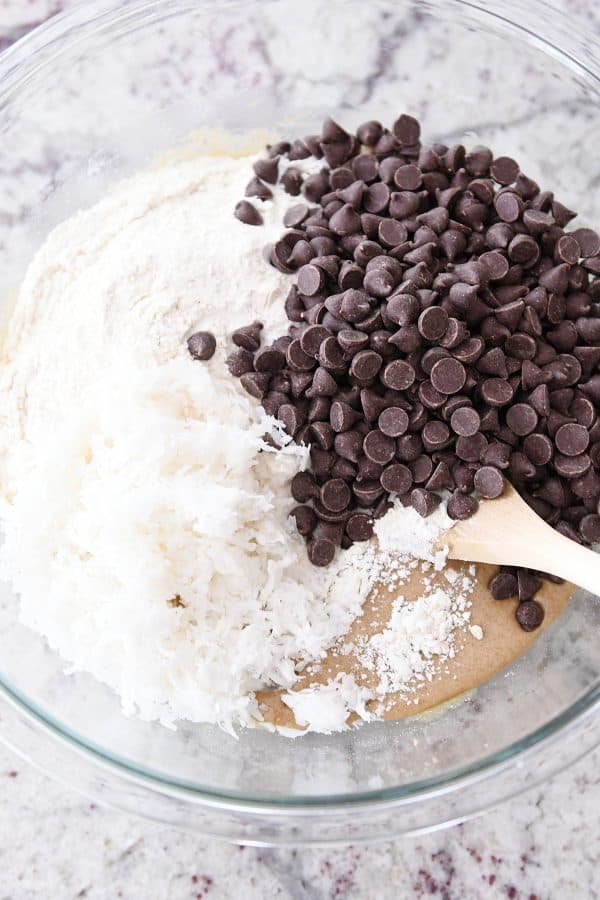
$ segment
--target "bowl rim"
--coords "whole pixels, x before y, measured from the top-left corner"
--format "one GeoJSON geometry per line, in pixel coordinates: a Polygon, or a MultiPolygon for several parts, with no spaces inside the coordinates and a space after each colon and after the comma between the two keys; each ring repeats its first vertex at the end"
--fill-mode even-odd
{"type": "MultiPolygon", "coordinates": [[[[97,763],[160,792],[183,797],[208,806],[281,815],[286,813],[306,814],[399,805],[462,790],[478,781],[491,778],[520,761],[530,759],[534,753],[540,753],[597,715],[600,710],[600,683],[585,692],[570,706],[524,737],[491,754],[437,776],[410,782],[406,785],[359,792],[327,795],[299,795],[283,798],[207,788],[142,766],[88,741],[47,713],[7,680],[0,679],[0,697],[23,714],[29,721],[97,763]]],[[[123,29],[143,16],[147,21],[159,21],[188,10],[196,12],[199,3],[188,0],[90,0],[57,14],[22,37],[0,54],[0,111],[4,102],[53,60],[68,49],[120,21],[123,29]]],[[[600,41],[586,32],[581,24],[542,0],[529,0],[526,11],[517,0],[412,0],[430,9],[439,3],[453,4],[481,17],[494,20],[498,27],[518,33],[521,39],[536,46],[600,87],[600,41]],[[509,17],[511,13],[519,13],[519,22],[509,17]]],[[[204,7],[233,7],[244,4],[249,0],[203,0],[204,7]]],[[[596,735],[594,743],[571,755],[570,762],[599,743],[596,735]]]]}

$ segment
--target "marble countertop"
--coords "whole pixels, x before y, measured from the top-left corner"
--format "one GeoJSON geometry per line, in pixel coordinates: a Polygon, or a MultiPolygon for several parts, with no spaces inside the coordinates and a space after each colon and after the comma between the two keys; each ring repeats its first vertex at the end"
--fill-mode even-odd
{"type": "MultiPolygon", "coordinates": [[[[339,849],[255,849],[204,840],[101,807],[45,777],[5,747],[0,750],[0,900],[21,900],[85,898],[89,900],[192,900],[242,897],[247,900],[277,897],[287,900],[418,898],[433,896],[446,900],[489,898],[589,900],[600,896],[597,873],[600,856],[600,820],[598,815],[600,750],[586,757],[568,771],[468,823],[417,838],[400,840],[375,846],[350,846],[339,849]]],[[[55,12],[73,5],[73,0],[0,0],[0,50],[55,12]]],[[[579,19],[593,21],[593,0],[565,0],[560,5],[579,19]]]]}

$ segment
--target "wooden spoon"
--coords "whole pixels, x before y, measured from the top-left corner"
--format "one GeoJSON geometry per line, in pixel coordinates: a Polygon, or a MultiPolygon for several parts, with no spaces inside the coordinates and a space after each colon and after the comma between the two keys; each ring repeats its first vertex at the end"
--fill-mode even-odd
{"type": "Polygon", "coordinates": [[[502,496],[496,499],[481,502],[477,513],[467,520],[458,522],[440,538],[439,545],[449,547],[449,558],[466,561],[526,567],[558,576],[596,594],[600,594],[600,554],[585,548],[557,532],[537,515],[518,494],[512,486],[507,485],[502,496]]]}

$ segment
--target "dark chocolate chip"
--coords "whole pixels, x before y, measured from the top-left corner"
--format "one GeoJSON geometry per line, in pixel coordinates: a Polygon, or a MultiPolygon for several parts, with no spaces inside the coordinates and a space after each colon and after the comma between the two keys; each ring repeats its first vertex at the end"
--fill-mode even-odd
{"type": "Polygon", "coordinates": [[[363,446],[363,450],[368,459],[381,465],[385,465],[393,459],[396,452],[396,442],[389,436],[378,430],[373,430],[368,433],[364,439],[363,446]]]}
{"type": "Polygon", "coordinates": [[[445,309],[439,306],[430,306],[421,313],[418,319],[417,326],[420,333],[426,340],[434,342],[440,339],[445,333],[448,326],[449,316],[445,309]]]}
{"type": "Polygon", "coordinates": [[[216,351],[216,340],[214,334],[208,331],[198,331],[191,335],[187,340],[187,346],[191,357],[196,360],[205,361],[211,359],[216,351]]]}
{"type": "Polygon", "coordinates": [[[414,383],[416,375],[414,368],[411,364],[403,360],[394,360],[386,365],[383,370],[381,377],[382,384],[391,389],[400,391],[408,388],[414,383]]]}
{"type": "Polygon", "coordinates": [[[309,472],[303,471],[296,474],[293,478],[291,484],[291,492],[293,497],[297,502],[302,504],[319,495],[319,489],[313,477],[309,472]]]}
{"type": "Polygon", "coordinates": [[[261,214],[249,201],[243,200],[236,204],[234,211],[235,217],[245,224],[249,225],[258,226],[263,224],[263,219],[261,214]]]}
{"type": "Polygon", "coordinates": [[[517,403],[508,409],[506,415],[506,420],[507,424],[516,435],[523,436],[528,435],[536,428],[538,421],[538,417],[536,412],[530,405],[523,403],[517,403]]]}
{"type": "Polygon", "coordinates": [[[485,380],[480,387],[482,396],[486,403],[495,407],[501,407],[507,405],[512,400],[514,392],[508,381],[497,378],[491,378],[485,380]]]}
{"type": "Polygon", "coordinates": [[[361,350],[353,356],[350,368],[350,374],[358,379],[363,383],[373,380],[379,371],[382,364],[382,357],[377,353],[372,350],[361,350]]]}
{"type": "Polygon", "coordinates": [[[449,517],[455,520],[464,520],[469,518],[476,513],[479,505],[477,499],[459,491],[455,491],[449,499],[447,505],[447,512],[449,517]]]}
{"type": "Polygon", "coordinates": [[[273,347],[265,347],[257,351],[254,357],[254,369],[258,372],[266,372],[271,374],[282,370],[285,364],[287,358],[282,351],[273,347]]]}
{"type": "Polygon", "coordinates": [[[420,488],[414,488],[411,493],[410,498],[412,506],[419,515],[423,517],[427,517],[439,506],[441,499],[438,495],[426,489],[420,488]]]}
{"type": "Polygon", "coordinates": [[[290,514],[295,520],[297,531],[303,536],[311,535],[317,524],[317,518],[312,508],[305,505],[300,505],[293,508],[290,514]]]}
{"type": "Polygon", "coordinates": [[[466,376],[466,372],[464,366],[458,359],[448,358],[444,358],[435,363],[431,371],[431,381],[435,389],[441,393],[446,395],[459,392],[465,386],[466,376]]]}
{"type": "Polygon", "coordinates": [[[592,257],[600,254],[600,236],[594,230],[587,228],[580,228],[575,230],[571,233],[571,237],[577,241],[580,249],[580,255],[583,257],[592,257]]]}
{"type": "Polygon", "coordinates": [[[247,185],[245,191],[245,196],[250,197],[255,197],[262,200],[267,200],[273,198],[273,193],[258,177],[254,177],[247,185]]]}
{"type": "Polygon", "coordinates": [[[587,448],[589,444],[589,435],[586,427],[582,425],[573,423],[567,423],[558,428],[554,437],[554,441],[557,448],[561,453],[567,456],[573,457],[583,453],[587,448]]]}
{"type": "Polygon", "coordinates": [[[330,539],[319,537],[311,540],[308,544],[308,555],[311,562],[314,566],[324,567],[328,565],[332,562],[335,555],[335,545],[330,539]]]}
{"type": "Polygon", "coordinates": [[[518,622],[522,629],[527,632],[535,630],[542,624],[544,617],[544,611],[540,603],[534,600],[527,600],[520,603],[515,614],[518,622]]]}
{"type": "Polygon", "coordinates": [[[485,498],[492,499],[499,497],[503,492],[504,488],[504,478],[499,470],[490,466],[483,466],[474,474],[474,486],[478,493],[485,498]]]}
{"type": "Polygon", "coordinates": [[[256,160],[253,165],[254,172],[259,178],[271,184],[277,183],[279,155],[270,158],[256,160]]]}
{"type": "Polygon", "coordinates": [[[349,518],[346,524],[346,533],[352,542],[360,542],[369,540],[373,534],[373,524],[371,519],[366,513],[356,513],[349,518]]]}
{"type": "Polygon", "coordinates": [[[496,600],[500,600],[507,599],[518,596],[518,585],[516,576],[507,572],[500,572],[492,578],[488,586],[492,597],[496,600]]]}
{"type": "Polygon", "coordinates": [[[399,437],[407,431],[409,424],[409,417],[405,410],[396,406],[391,406],[381,412],[378,419],[378,426],[380,431],[391,437],[399,437]]]}
{"type": "Polygon", "coordinates": [[[418,143],[420,138],[420,124],[415,118],[407,114],[402,114],[394,123],[392,129],[394,135],[402,145],[413,145],[418,143]]]}
{"type": "Polygon", "coordinates": [[[327,511],[334,512],[340,512],[349,506],[351,499],[351,493],[350,489],[345,481],[339,478],[332,478],[327,481],[321,486],[320,493],[321,502],[327,511]]]}
{"type": "Polygon", "coordinates": [[[480,417],[476,410],[469,406],[465,406],[457,409],[452,413],[450,420],[450,424],[453,431],[459,436],[468,437],[475,435],[479,430],[481,423],[480,417]]]}

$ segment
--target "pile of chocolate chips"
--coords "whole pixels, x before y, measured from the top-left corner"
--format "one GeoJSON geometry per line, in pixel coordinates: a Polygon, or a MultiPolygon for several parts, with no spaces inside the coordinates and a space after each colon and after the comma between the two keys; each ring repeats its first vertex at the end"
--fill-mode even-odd
{"type": "MultiPolygon", "coordinates": [[[[389,508],[391,494],[426,517],[440,502],[440,492],[449,491],[448,516],[463,520],[477,511],[478,497],[497,498],[507,477],[533,509],[561,533],[586,545],[600,540],[600,421],[597,416],[600,383],[600,237],[588,228],[564,231],[575,214],[521,172],[513,158],[495,157],[488,148],[421,144],[419,122],[402,114],[389,131],[373,120],[351,135],[332,120],[325,120],[321,135],[270,146],[267,159],[258,160],[246,196],[268,198],[280,172],[279,159],[323,158],[322,170],[307,177],[290,164],[278,178],[288,193],[304,197],[284,215],[285,232],[269,252],[272,265],[296,277],[286,300],[289,333],[262,347],[258,322],[234,332],[229,369],[269,413],[281,420],[296,442],[310,444],[312,469],[295,476],[290,489],[298,504],[293,513],[314,565],[328,565],[337,549],[371,537],[374,520],[389,508]]],[[[519,597],[517,619],[527,631],[541,624],[544,609],[532,598],[542,582],[536,573],[505,568],[490,583],[494,598],[519,597]]],[[[234,211],[248,225],[261,224],[260,211],[246,198],[234,211]]]]}

